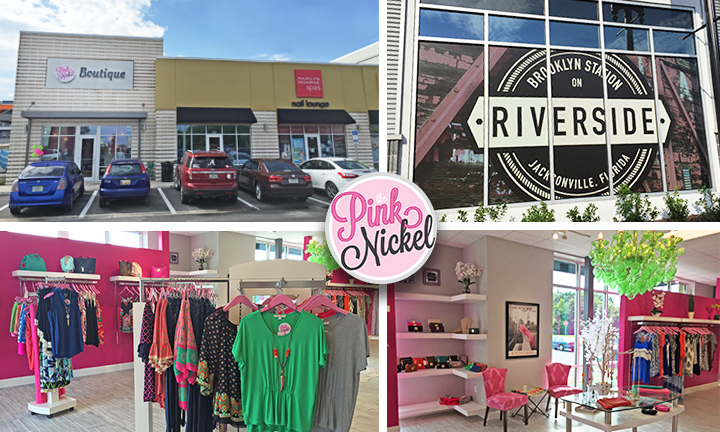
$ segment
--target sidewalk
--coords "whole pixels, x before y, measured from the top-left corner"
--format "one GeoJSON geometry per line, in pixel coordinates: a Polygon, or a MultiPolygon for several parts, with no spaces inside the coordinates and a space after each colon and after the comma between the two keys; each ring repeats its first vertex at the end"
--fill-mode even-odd
{"type": "MultiPolygon", "coordinates": [[[[151,180],[151,189],[166,188],[173,188],[173,182],[163,182],[159,181],[151,180]]],[[[85,182],[85,187],[86,191],[92,192],[98,190],[101,182],[97,181],[91,182],[85,182]]],[[[6,195],[10,195],[11,186],[11,182],[10,184],[0,185],[0,196],[6,195]]]]}

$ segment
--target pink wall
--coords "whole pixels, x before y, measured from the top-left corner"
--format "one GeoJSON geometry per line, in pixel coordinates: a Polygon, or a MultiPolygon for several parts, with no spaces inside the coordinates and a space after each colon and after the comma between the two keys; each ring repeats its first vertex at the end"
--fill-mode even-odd
{"type": "MultiPolygon", "coordinates": [[[[620,333],[619,348],[621,352],[632,349],[634,345],[634,332],[639,328],[637,324],[628,322],[627,317],[643,315],[649,316],[654,305],[652,299],[653,291],[629,300],[626,296],[621,296],[620,315],[620,333]]],[[[666,293],[662,316],[688,318],[688,294],[666,293]]],[[[684,384],[686,388],[718,381],[718,373],[720,366],[720,356],[716,353],[713,367],[711,371],[685,378],[684,384]]],[[[711,304],[717,303],[717,299],[695,296],[695,319],[712,319],[711,312],[709,308],[711,304]]],[[[631,356],[623,354],[620,358],[619,369],[619,376],[621,380],[621,386],[628,386],[631,356]]],[[[651,383],[655,385],[662,385],[663,378],[651,378],[651,383]]],[[[720,329],[716,326],[710,326],[710,328],[720,340],[720,329]]]]}
{"type": "Polygon", "coordinates": [[[109,276],[119,275],[118,260],[129,260],[138,262],[148,275],[152,265],[169,265],[169,232],[161,232],[161,250],[139,249],[61,239],[11,233],[0,231],[0,324],[3,331],[0,335],[0,352],[5,353],[0,371],[0,379],[12,378],[31,375],[26,356],[17,355],[17,339],[10,336],[8,331],[11,312],[15,297],[21,295],[20,286],[17,278],[12,277],[11,272],[19,269],[23,254],[38,253],[45,261],[48,271],[61,271],[60,260],[64,255],[79,256],[87,256],[96,258],[96,274],[103,276],[96,286],[102,294],[97,298],[102,311],[103,324],[105,332],[105,343],[99,347],[86,346],[83,352],[73,358],[73,368],[77,369],[129,362],[133,361],[135,351],[132,334],[119,333],[119,345],[116,341],[116,325],[118,314],[115,308],[114,285],[109,280],[109,276]]]}
{"type": "Polygon", "coordinates": [[[399,425],[398,410],[398,388],[396,367],[397,361],[396,336],[396,324],[395,301],[394,295],[395,289],[394,283],[387,285],[387,342],[388,346],[387,357],[387,390],[388,394],[387,401],[387,428],[394,427],[399,425]]]}

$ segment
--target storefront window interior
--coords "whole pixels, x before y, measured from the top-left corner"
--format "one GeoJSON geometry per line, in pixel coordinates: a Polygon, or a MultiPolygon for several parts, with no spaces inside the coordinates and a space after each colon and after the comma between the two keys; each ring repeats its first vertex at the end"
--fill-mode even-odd
{"type": "Polygon", "coordinates": [[[690,9],[643,7],[633,4],[570,0],[520,1],[421,0],[419,17],[416,91],[414,181],[422,187],[437,209],[499,204],[614,195],[623,182],[638,192],[653,193],[711,187],[709,158],[694,35],[686,37],[694,28],[690,9]],[[519,12],[529,16],[506,15],[502,12],[519,12]]]}
{"type": "MultiPolygon", "coordinates": [[[[271,243],[260,242],[256,242],[255,255],[255,261],[259,261],[272,260],[276,259],[275,254],[275,245],[271,243]]],[[[286,259],[299,261],[303,260],[301,248],[283,246],[282,251],[282,259],[286,259]]]]}
{"type": "Polygon", "coordinates": [[[101,136],[100,167],[101,172],[104,172],[108,164],[115,159],[128,159],[132,158],[132,128],[128,126],[101,126],[100,129],[101,136]]]}
{"type": "Polygon", "coordinates": [[[323,157],[346,157],[347,155],[345,132],[344,125],[278,125],[280,159],[292,160],[296,164],[302,163],[312,158],[323,157]]]}
{"type": "Polygon", "coordinates": [[[55,160],[70,161],[74,160],[74,151],[75,145],[76,127],[56,127],[45,126],[42,130],[41,148],[36,148],[31,151],[31,160],[38,161],[46,161],[55,160]]]}
{"type": "Polygon", "coordinates": [[[178,138],[177,151],[178,163],[185,151],[190,150],[200,150],[204,151],[215,150],[220,150],[225,152],[233,161],[234,165],[241,165],[251,158],[251,144],[250,125],[244,124],[237,125],[177,125],[178,138]]]}

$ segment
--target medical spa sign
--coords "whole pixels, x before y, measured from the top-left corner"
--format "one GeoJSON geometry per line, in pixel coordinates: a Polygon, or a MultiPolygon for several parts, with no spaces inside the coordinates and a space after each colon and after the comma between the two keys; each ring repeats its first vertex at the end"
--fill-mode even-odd
{"type": "Polygon", "coordinates": [[[351,182],[334,198],[326,218],[326,237],[331,253],[340,266],[352,276],[368,283],[385,284],[401,281],[420,269],[432,252],[436,241],[437,225],[433,207],[423,191],[408,180],[394,174],[376,173],[365,175],[351,182]]]}
{"type": "Polygon", "coordinates": [[[125,89],[129,90],[133,89],[133,61],[101,60],[54,58],[47,58],[46,88],[98,89],[125,89]]]}
{"type": "Polygon", "coordinates": [[[602,60],[599,54],[580,52],[552,52],[548,67],[544,50],[529,50],[492,71],[490,94],[487,102],[483,96],[478,97],[465,122],[477,146],[482,149],[487,138],[493,164],[517,193],[533,200],[550,200],[550,164],[549,137],[552,136],[555,192],[556,198],[572,198],[608,194],[608,171],[612,172],[614,186],[625,182],[632,187],[644,179],[655,161],[659,141],[664,142],[670,126],[670,119],[663,104],[656,105],[649,79],[625,56],[613,54],[606,55],[607,101],[603,94],[602,60]],[[547,98],[547,79],[552,78],[552,98],[547,98]],[[612,149],[610,171],[607,157],[608,139],[612,149]]]}

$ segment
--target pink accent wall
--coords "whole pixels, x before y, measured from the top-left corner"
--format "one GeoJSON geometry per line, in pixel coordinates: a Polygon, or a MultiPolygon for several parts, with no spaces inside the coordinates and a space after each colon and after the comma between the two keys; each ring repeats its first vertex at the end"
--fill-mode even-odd
{"type": "Polygon", "coordinates": [[[394,283],[387,285],[387,305],[388,309],[387,318],[387,342],[388,346],[387,357],[387,366],[386,370],[387,376],[387,428],[394,427],[399,425],[398,401],[397,357],[396,338],[396,327],[395,296],[394,298],[395,287],[394,283]]]}
{"type": "MultiPolygon", "coordinates": [[[[620,331],[619,348],[621,352],[631,350],[634,345],[634,333],[640,327],[636,324],[627,321],[628,316],[649,316],[653,306],[652,295],[656,292],[652,291],[636,297],[631,301],[626,296],[621,296],[620,312],[620,331]]],[[[666,293],[662,316],[688,318],[688,294],[666,293]]],[[[713,367],[711,371],[685,378],[684,384],[686,388],[718,381],[720,366],[720,354],[716,353],[713,367]]],[[[712,319],[711,311],[709,306],[718,300],[706,297],[694,296],[695,319],[712,319]]],[[[630,386],[629,378],[631,355],[621,355],[618,367],[621,386],[630,386]]],[[[664,378],[651,378],[651,385],[662,385],[664,378]]],[[[720,342],[720,329],[716,326],[707,327],[714,332],[720,342]]]]}
{"type": "Polygon", "coordinates": [[[102,277],[96,286],[102,294],[97,297],[101,309],[106,342],[99,347],[85,346],[84,351],[73,358],[73,368],[77,369],[131,362],[136,354],[132,334],[119,333],[119,345],[116,341],[116,325],[119,315],[115,308],[114,285],[108,278],[119,274],[118,260],[136,261],[142,266],[144,274],[149,275],[152,265],[169,265],[169,232],[159,232],[161,250],[140,249],[77,241],[11,233],[0,231],[0,283],[0,352],[5,353],[0,371],[0,379],[33,375],[28,366],[27,356],[18,356],[17,338],[9,335],[9,323],[15,297],[22,294],[18,278],[12,277],[12,271],[19,269],[24,254],[37,253],[44,259],[48,271],[62,271],[60,267],[60,259],[67,254],[76,257],[83,255],[96,258],[96,273],[102,277]]]}

